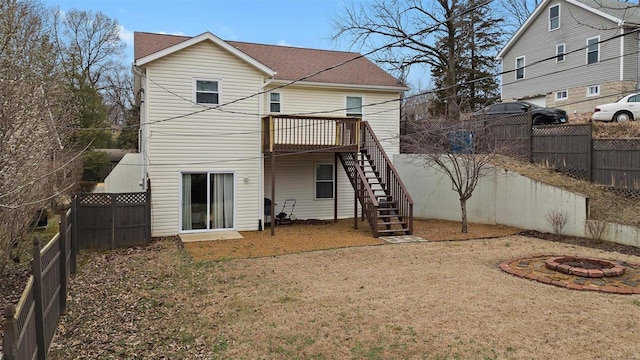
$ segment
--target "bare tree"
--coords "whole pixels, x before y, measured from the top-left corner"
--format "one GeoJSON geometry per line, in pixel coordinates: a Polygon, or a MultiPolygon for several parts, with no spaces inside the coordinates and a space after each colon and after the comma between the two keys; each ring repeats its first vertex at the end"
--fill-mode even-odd
{"type": "Polygon", "coordinates": [[[526,22],[526,21],[540,3],[540,0],[501,0],[502,7],[501,5],[502,10],[505,14],[505,18],[511,20],[507,23],[511,28],[513,33],[526,22]]]}
{"type": "MultiPolygon", "coordinates": [[[[464,69],[463,63],[470,54],[468,43],[479,37],[477,33],[473,39],[467,30],[471,13],[487,5],[488,1],[454,0],[438,0],[434,1],[414,0],[377,0],[360,4],[352,3],[333,19],[334,41],[346,40],[354,47],[367,52],[377,62],[394,73],[399,78],[405,82],[412,67],[422,67],[438,75],[441,80],[438,86],[443,95],[438,97],[444,99],[442,112],[448,119],[459,120],[461,101],[459,91],[460,85],[458,72],[464,69]]],[[[474,22],[489,21],[491,13],[487,13],[474,22]]],[[[475,27],[476,32],[481,28],[475,27]]],[[[480,52],[474,54],[479,56],[480,52]]]]}
{"type": "MultiPolygon", "coordinates": [[[[94,92],[100,95],[100,101],[105,108],[102,118],[89,119],[85,118],[84,124],[79,127],[104,128],[108,126],[121,126],[126,120],[127,113],[133,106],[133,80],[128,67],[124,66],[124,52],[125,44],[120,37],[120,26],[117,20],[109,17],[101,12],[84,11],[74,9],[64,13],[58,10],[54,11],[53,22],[55,43],[60,61],[69,79],[80,97],[95,97],[94,92]]],[[[92,107],[100,107],[97,103],[92,107]]]]}
{"type": "Polygon", "coordinates": [[[124,57],[125,44],[119,37],[120,26],[117,20],[111,18],[100,12],[84,11],[73,9],[63,14],[60,10],[54,12],[54,31],[57,50],[68,77],[75,80],[74,86],[88,85],[99,91],[107,89],[111,84],[108,78],[121,70],[124,57]]]}
{"type": "Polygon", "coordinates": [[[403,148],[407,151],[412,162],[419,165],[431,168],[444,175],[451,180],[453,190],[457,192],[461,210],[462,232],[466,233],[468,229],[466,203],[472,196],[480,179],[486,176],[493,171],[492,162],[502,154],[519,154],[516,143],[504,138],[500,139],[497,137],[499,122],[492,120],[473,118],[469,120],[457,122],[453,124],[442,119],[419,119],[415,121],[406,121],[405,126],[405,133],[402,137],[403,148]]]}
{"type": "Polygon", "coordinates": [[[8,0],[0,3],[0,105],[0,184],[0,274],[12,257],[17,262],[20,258],[16,250],[36,211],[67,192],[73,183],[74,155],[67,150],[66,144],[71,122],[75,114],[70,88],[57,64],[53,45],[48,38],[49,30],[46,26],[46,11],[35,2],[21,0],[8,0]]]}

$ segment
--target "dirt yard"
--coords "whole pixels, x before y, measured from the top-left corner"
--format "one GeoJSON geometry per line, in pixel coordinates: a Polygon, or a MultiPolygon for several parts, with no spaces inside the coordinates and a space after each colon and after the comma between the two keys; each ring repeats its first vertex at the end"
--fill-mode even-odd
{"type": "MultiPolygon", "coordinates": [[[[68,312],[63,318],[49,358],[54,359],[117,358],[226,359],[428,359],[460,358],[469,359],[570,359],[601,358],[634,359],[640,352],[637,330],[640,325],[640,295],[617,295],[564,289],[509,275],[498,268],[501,261],[540,253],[599,257],[640,263],[640,257],[622,253],[518,235],[491,237],[517,230],[473,225],[469,228],[487,239],[450,240],[456,236],[445,236],[437,241],[402,244],[384,244],[363,234],[351,248],[350,240],[358,234],[336,234],[332,231],[346,225],[316,225],[298,225],[277,229],[274,239],[257,233],[245,234],[246,242],[231,252],[231,245],[186,247],[174,239],[161,239],[146,247],[108,252],[86,252],[81,255],[80,270],[73,281],[68,312]],[[299,246],[307,240],[322,246],[315,249],[299,246]],[[223,261],[195,261],[190,252],[198,258],[219,258],[223,261]],[[287,232],[300,248],[290,248],[287,232]]],[[[459,223],[418,223],[415,231],[423,236],[448,231],[456,233],[459,223]]]]}

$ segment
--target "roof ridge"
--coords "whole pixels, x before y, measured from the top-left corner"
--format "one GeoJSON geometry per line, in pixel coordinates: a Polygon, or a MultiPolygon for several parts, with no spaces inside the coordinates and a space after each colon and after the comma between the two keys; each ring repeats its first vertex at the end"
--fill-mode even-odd
{"type": "Polygon", "coordinates": [[[267,44],[263,43],[243,41],[229,40],[223,40],[229,43],[236,43],[252,45],[266,46],[282,48],[287,48],[305,50],[310,50],[327,52],[331,52],[347,54],[362,55],[358,52],[350,51],[335,50],[315,48],[308,47],[304,47],[289,45],[267,44]]]}

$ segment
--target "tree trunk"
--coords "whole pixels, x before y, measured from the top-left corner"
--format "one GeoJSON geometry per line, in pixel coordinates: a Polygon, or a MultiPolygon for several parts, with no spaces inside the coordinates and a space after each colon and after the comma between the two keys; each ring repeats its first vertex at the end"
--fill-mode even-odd
{"type": "Polygon", "coordinates": [[[461,232],[463,233],[468,233],[467,218],[466,203],[466,199],[460,199],[461,211],[461,219],[462,225],[461,232]]]}

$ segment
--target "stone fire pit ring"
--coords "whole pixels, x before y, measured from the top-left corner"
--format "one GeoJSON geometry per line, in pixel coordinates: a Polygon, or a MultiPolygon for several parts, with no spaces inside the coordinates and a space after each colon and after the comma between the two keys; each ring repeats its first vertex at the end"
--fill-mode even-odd
{"type": "Polygon", "coordinates": [[[624,267],[618,265],[612,262],[603,259],[569,256],[559,256],[550,258],[545,261],[545,265],[548,269],[557,271],[566,274],[590,278],[614,277],[621,276],[625,271],[624,267]]]}
{"type": "Polygon", "coordinates": [[[640,264],[616,260],[606,260],[599,258],[552,254],[527,256],[501,261],[499,265],[500,269],[512,275],[526,279],[573,290],[580,290],[619,294],[640,294],[640,264]],[[588,277],[590,271],[592,276],[599,276],[601,271],[602,277],[588,277]]]}

